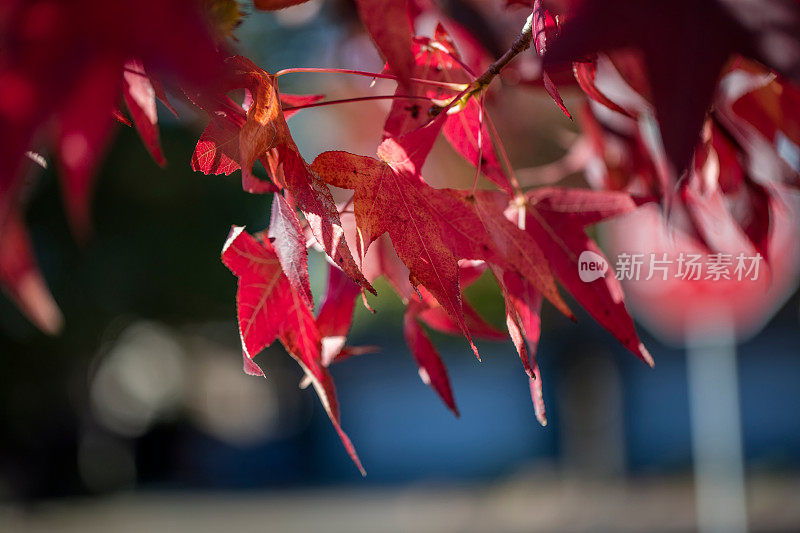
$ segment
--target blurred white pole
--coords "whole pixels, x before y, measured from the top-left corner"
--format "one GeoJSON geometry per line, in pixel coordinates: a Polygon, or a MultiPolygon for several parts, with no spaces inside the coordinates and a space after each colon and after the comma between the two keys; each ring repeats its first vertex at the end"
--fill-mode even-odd
{"type": "Polygon", "coordinates": [[[709,324],[709,314],[703,313],[702,318],[699,314],[687,327],[686,338],[689,392],[698,529],[699,533],[747,533],[747,520],[736,352],[736,338],[731,321],[715,315],[716,324],[709,324]]]}

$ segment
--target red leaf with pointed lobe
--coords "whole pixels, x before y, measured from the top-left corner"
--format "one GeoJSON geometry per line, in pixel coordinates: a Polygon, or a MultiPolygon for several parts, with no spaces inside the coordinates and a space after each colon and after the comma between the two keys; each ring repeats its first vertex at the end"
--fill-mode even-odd
{"type": "Polygon", "coordinates": [[[435,216],[420,199],[421,191],[425,191],[419,179],[405,169],[409,162],[409,157],[393,139],[382,142],[382,156],[394,156],[384,161],[342,152],[326,152],[317,157],[312,166],[324,181],[341,188],[355,190],[354,209],[359,230],[364,241],[365,249],[382,234],[388,233],[397,254],[410,271],[409,277],[412,285],[424,285],[455,319],[477,354],[464,321],[459,288],[457,259],[442,239],[435,216]]]}
{"type": "Polygon", "coordinates": [[[0,224],[0,285],[28,319],[40,329],[51,335],[59,332],[63,323],[63,316],[48,289],[39,271],[27,230],[15,208],[0,224]]]}
{"type": "Polygon", "coordinates": [[[627,193],[615,191],[594,191],[586,189],[549,187],[543,187],[531,192],[528,196],[530,205],[538,209],[552,213],[578,227],[592,225],[607,219],[633,211],[641,205],[655,199],[650,197],[634,197],[627,193]]]}
{"type": "Polygon", "coordinates": [[[335,186],[355,190],[354,209],[360,235],[366,248],[382,234],[388,233],[399,257],[408,268],[411,282],[425,287],[456,322],[473,347],[469,328],[465,322],[458,280],[458,259],[483,260],[505,269],[517,269],[566,315],[572,316],[559,294],[547,260],[534,239],[505,218],[503,211],[509,199],[499,191],[495,198],[490,191],[478,191],[471,203],[458,191],[433,189],[425,184],[417,172],[432,143],[434,125],[405,135],[398,139],[386,139],[378,149],[381,160],[340,152],[326,152],[317,157],[312,166],[322,179],[335,186]]]}
{"type": "MultiPolygon", "coordinates": [[[[211,119],[199,139],[191,160],[192,169],[206,174],[229,175],[240,169],[239,132],[246,119],[245,111],[232,100],[226,97],[220,99],[215,107],[208,109],[211,119]]],[[[316,102],[324,98],[324,95],[295,95],[279,94],[282,107],[301,106],[316,102]]],[[[273,192],[277,189],[267,181],[252,177],[243,179],[243,187],[247,192],[258,193],[273,192]]],[[[286,119],[297,113],[300,109],[283,112],[286,119]]]]}
{"type": "Polygon", "coordinates": [[[512,195],[512,190],[509,179],[500,162],[492,142],[492,138],[485,117],[481,121],[481,103],[475,98],[471,98],[460,112],[448,115],[443,127],[442,133],[457,153],[477,168],[480,160],[480,170],[487,178],[507,193],[512,195]],[[478,133],[481,137],[479,145],[478,133]]]}
{"type": "Polygon", "coordinates": [[[756,3],[750,0],[674,0],[670,2],[611,0],[571,0],[559,37],[549,44],[545,57],[545,66],[584,60],[599,52],[611,52],[625,48],[634,49],[642,54],[642,63],[652,96],[665,150],[675,171],[680,174],[688,167],[718,83],[722,68],[732,55],[739,54],[755,59],[796,81],[800,79],[800,4],[781,0],[768,0],[756,3]]]}
{"type": "Polygon", "coordinates": [[[308,256],[305,237],[299,220],[293,207],[289,205],[281,194],[277,193],[273,195],[273,200],[268,234],[278,257],[283,271],[293,288],[302,298],[308,307],[313,311],[314,305],[308,270],[308,256]]]}
{"type": "Polygon", "coordinates": [[[326,366],[340,359],[339,355],[345,347],[346,337],[352,323],[356,300],[361,292],[361,287],[354,282],[337,267],[328,264],[328,273],[327,288],[316,319],[322,340],[322,362],[326,366]]]}
{"type": "MultiPolygon", "coordinates": [[[[549,263],[549,259],[536,241],[516,224],[507,219],[504,212],[508,205],[508,197],[500,192],[483,190],[475,192],[475,209],[483,224],[508,262],[536,287],[540,290],[549,301],[566,316],[574,319],[573,315],[559,293],[549,263]]],[[[509,268],[499,265],[503,268],[509,268]]]]}
{"type": "Polygon", "coordinates": [[[357,356],[376,353],[380,351],[379,346],[344,346],[334,357],[330,364],[337,363],[357,356]]]}
{"type": "MultiPolygon", "coordinates": [[[[542,0],[534,0],[533,5],[532,18],[534,41],[534,47],[537,54],[541,57],[545,54],[547,46],[548,37],[548,33],[557,33],[557,27],[556,22],[551,14],[543,4],[542,0]]],[[[550,77],[546,69],[542,68],[542,75],[543,84],[546,91],[551,97],[562,111],[568,118],[572,118],[563,101],[557,88],[550,77]]]]}
{"type": "Polygon", "coordinates": [[[652,366],[652,358],[639,339],[632,320],[625,306],[621,287],[612,270],[606,276],[587,283],[580,280],[578,258],[583,251],[590,251],[604,257],[601,250],[585,233],[584,227],[604,219],[630,212],[638,206],[637,201],[626,194],[613,192],[598,192],[578,189],[562,190],[555,188],[542,188],[531,191],[525,213],[525,229],[534,238],[546,255],[555,275],[564,286],[598,323],[604,327],[633,353],[652,366]]]}
{"type": "Polygon", "coordinates": [[[595,61],[586,61],[582,62],[574,62],[573,69],[574,76],[580,87],[588,97],[612,110],[622,114],[631,118],[634,118],[630,113],[607,97],[603,92],[599,90],[596,84],[596,76],[597,66],[595,61]]]}
{"type": "Polygon", "coordinates": [[[246,233],[242,227],[233,227],[222,251],[222,261],[239,279],[237,293],[237,311],[240,334],[244,350],[245,366],[252,371],[256,369],[252,358],[278,338],[287,351],[300,365],[312,383],[328,415],[352,460],[364,475],[364,470],[350,440],[341,428],[338,403],[332,378],[322,362],[320,334],[313,315],[301,297],[293,288],[281,269],[277,254],[268,240],[259,239],[246,233]]]}
{"type": "Polygon", "coordinates": [[[540,324],[540,313],[542,301],[542,297],[540,293],[515,272],[504,272],[497,270],[495,274],[504,296],[506,303],[506,323],[509,334],[521,360],[528,376],[532,400],[536,417],[542,427],[547,425],[546,411],[543,398],[542,387],[542,380],[537,361],[536,354],[541,331],[540,324]]]}
{"type": "MultiPolygon", "coordinates": [[[[509,179],[498,158],[486,121],[480,122],[481,104],[476,98],[471,98],[462,109],[454,109],[446,115],[441,131],[457,153],[474,166],[481,165],[481,172],[501,189],[511,193],[509,179]],[[478,142],[479,133],[482,141],[482,150],[478,142]]],[[[436,29],[434,40],[418,36],[414,41],[414,67],[412,72],[413,78],[466,85],[472,80],[462,65],[460,56],[447,32],[440,24],[436,29]]],[[[397,138],[418,128],[429,122],[430,118],[428,111],[432,105],[397,98],[393,103],[384,126],[384,138],[393,137],[397,138]]],[[[448,100],[456,95],[454,91],[415,83],[409,88],[398,87],[397,94],[423,96],[437,101],[448,100]]]]}
{"type": "Polygon", "coordinates": [[[367,290],[375,294],[375,290],[366,279],[353,258],[344,236],[344,232],[334,198],[324,181],[312,172],[295,148],[279,147],[277,159],[278,172],[284,176],[285,185],[304,215],[313,235],[336,265],[367,290]]]}
{"type": "Polygon", "coordinates": [[[156,98],[155,90],[140,61],[130,61],[125,64],[123,75],[123,96],[136,128],[144,144],[156,162],[162,166],[166,163],[161,148],[159,138],[156,98]]]}
{"type": "MultiPolygon", "coordinates": [[[[457,52],[448,53],[448,48],[453,43],[443,43],[427,37],[415,37],[411,49],[413,64],[411,74],[414,78],[446,83],[465,84],[469,82],[469,77],[458,62],[457,52]]],[[[391,108],[384,125],[383,138],[397,137],[416,129],[429,122],[432,117],[429,112],[433,102],[423,102],[419,100],[397,99],[392,102],[391,108]]],[[[413,82],[409,87],[398,86],[395,94],[425,97],[434,100],[448,100],[458,93],[452,89],[413,82]]]]}
{"type": "Polygon", "coordinates": [[[282,106],[284,109],[284,118],[287,120],[301,110],[299,109],[292,109],[288,110],[285,108],[304,106],[318,102],[324,99],[324,95],[320,94],[304,95],[297,95],[281,93],[279,96],[282,106]]]}
{"type": "Polygon", "coordinates": [[[239,136],[240,126],[231,120],[216,120],[212,119],[206,127],[198,141],[191,159],[191,166],[194,171],[199,171],[207,175],[211,174],[220,175],[229,175],[240,169],[239,136]]]}
{"type": "MultiPolygon", "coordinates": [[[[364,277],[354,260],[347,245],[336,205],[329,189],[308,167],[294,142],[283,114],[275,78],[244,57],[236,56],[227,61],[233,72],[227,89],[246,88],[252,98],[238,136],[239,156],[244,185],[262,183],[253,175],[252,168],[257,159],[262,159],[276,185],[287,189],[297,206],[303,213],[315,238],[330,258],[352,278],[368,290],[374,293],[374,289],[364,277]]],[[[240,121],[239,105],[230,105],[230,99],[215,99],[211,105],[206,102],[200,103],[212,117],[221,116],[226,120],[240,121]],[[215,109],[222,106],[221,113],[215,109]]],[[[209,167],[203,163],[211,157],[197,158],[198,167],[209,167]]]]}
{"type": "Polygon", "coordinates": [[[535,357],[541,333],[541,325],[540,314],[542,306],[542,295],[526,281],[515,272],[495,272],[501,289],[506,300],[506,326],[528,376],[534,412],[539,423],[543,426],[547,426],[547,413],[542,392],[542,375],[535,357]]]}
{"type": "Polygon", "coordinates": [[[424,383],[432,387],[440,397],[445,404],[456,416],[461,416],[456,406],[448,374],[446,369],[435,347],[416,318],[416,305],[413,301],[408,307],[404,316],[404,336],[413,356],[419,367],[419,374],[424,383]]]}
{"type": "Polygon", "coordinates": [[[408,81],[412,74],[414,59],[412,52],[413,30],[406,0],[356,0],[356,5],[361,19],[372,40],[393,74],[398,76],[400,85],[408,86],[408,81]]]}

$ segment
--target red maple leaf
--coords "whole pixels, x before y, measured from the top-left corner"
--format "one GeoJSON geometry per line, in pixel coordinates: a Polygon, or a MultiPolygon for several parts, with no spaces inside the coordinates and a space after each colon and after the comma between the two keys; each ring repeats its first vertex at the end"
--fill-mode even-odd
{"type": "MultiPolygon", "coordinates": [[[[189,87],[213,83],[220,75],[221,61],[217,44],[211,35],[200,2],[195,0],[144,0],[136,3],[93,0],[54,0],[46,2],[13,2],[3,7],[2,30],[0,34],[0,154],[0,220],[4,217],[21,179],[20,175],[25,153],[40,143],[53,150],[57,160],[67,213],[75,234],[85,239],[89,232],[89,209],[94,173],[107,145],[113,125],[113,115],[123,84],[123,66],[132,60],[141,61],[148,71],[189,87]]],[[[153,115],[146,104],[136,124],[145,131],[153,115]]],[[[155,138],[151,127],[144,137],[149,149],[155,150],[155,138]]],[[[126,93],[133,108],[141,105],[130,85],[126,93]]]]}
{"type": "Polygon", "coordinates": [[[356,4],[360,18],[376,47],[394,74],[398,76],[400,84],[405,86],[412,75],[414,60],[411,46],[414,33],[409,12],[408,2],[404,0],[356,0],[356,4]]]}
{"type": "Polygon", "coordinates": [[[589,59],[597,52],[609,52],[626,48],[641,52],[642,61],[637,68],[642,70],[654,105],[666,153],[676,172],[681,173],[688,167],[716,89],[723,66],[735,53],[752,58],[796,81],[800,80],[800,46],[796,38],[800,31],[800,4],[794,1],[770,0],[755,2],[751,0],[675,0],[668,2],[652,0],[631,1],[625,0],[572,0],[569,5],[559,38],[550,42],[544,58],[546,66],[589,59]]]}
{"type": "Polygon", "coordinates": [[[62,314],[48,290],[37,264],[28,232],[18,212],[14,209],[0,224],[0,286],[34,324],[44,332],[55,334],[60,330],[63,323],[62,314]]]}
{"type": "MultiPolygon", "coordinates": [[[[508,176],[501,163],[494,146],[483,107],[482,99],[472,96],[460,106],[449,109],[442,126],[442,133],[457,153],[482,172],[488,179],[507,192],[512,192],[508,176]]],[[[413,42],[414,64],[412,72],[414,78],[446,83],[466,87],[474,77],[470,74],[453,41],[442,25],[437,25],[433,39],[425,37],[416,37],[413,42]]],[[[452,88],[431,86],[414,82],[410,87],[399,86],[395,94],[402,95],[423,96],[432,100],[427,103],[399,98],[393,102],[384,126],[384,138],[401,136],[426,124],[431,120],[430,110],[434,107],[433,102],[444,103],[457,95],[452,88]]]]}
{"type": "Polygon", "coordinates": [[[242,227],[233,227],[222,251],[222,261],[239,279],[237,293],[237,312],[246,372],[263,375],[262,369],[251,359],[278,338],[289,354],[298,362],[313,385],[328,415],[352,460],[364,475],[364,470],[351,442],[340,426],[339,408],[334,385],[330,374],[322,361],[321,337],[314,317],[300,294],[295,291],[282,270],[277,254],[269,241],[246,233],[242,227]]]}
{"type": "Polygon", "coordinates": [[[593,318],[610,332],[630,351],[652,366],[653,360],[639,339],[630,316],[625,307],[622,289],[613,273],[588,283],[582,281],[579,276],[578,258],[582,252],[588,250],[602,256],[602,252],[586,234],[583,228],[609,218],[635,210],[644,199],[635,199],[625,193],[592,191],[577,189],[540,188],[528,194],[528,203],[525,207],[525,228],[543,250],[556,277],[593,318]]]}
{"type": "Polygon", "coordinates": [[[323,180],[337,187],[354,190],[354,207],[359,234],[365,252],[376,239],[385,233],[389,234],[397,254],[410,271],[409,278],[412,284],[425,286],[449,313],[455,318],[477,355],[477,351],[464,321],[458,279],[458,260],[443,239],[434,215],[420,197],[428,189],[416,174],[416,165],[422,164],[438,131],[439,121],[412,138],[406,138],[413,146],[404,146],[393,139],[387,139],[380,145],[378,159],[341,152],[326,152],[317,157],[311,167],[323,180]]]}
{"type": "MultiPolygon", "coordinates": [[[[227,96],[199,94],[193,100],[206,110],[213,119],[227,124],[205,132],[206,138],[200,142],[210,143],[218,148],[231,141],[238,125],[238,163],[242,171],[244,185],[263,182],[253,175],[253,166],[260,158],[265,164],[275,187],[287,190],[296,206],[304,215],[313,235],[331,259],[352,278],[368,290],[375,292],[356,264],[346,243],[338,211],[331,193],[326,184],[312,172],[300,154],[286,123],[275,78],[244,57],[236,56],[227,60],[233,72],[224,91],[245,88],[251,100],[243,120],[237,105],[227,96]]],[[[236,154],[231,151],[217,163],[216,157],[196,156],[201,147],[199,142],[195,153],[197,166],[217,171],[230,170],[236,154]]],[[[203,143],[203,152],[207,154],[213,149],[203,143]]]]}

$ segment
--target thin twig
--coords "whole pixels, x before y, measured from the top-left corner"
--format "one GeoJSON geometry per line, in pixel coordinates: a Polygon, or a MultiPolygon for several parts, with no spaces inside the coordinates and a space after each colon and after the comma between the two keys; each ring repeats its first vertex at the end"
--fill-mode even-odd
{"type": "Polygon", "coordinates": [[[431,101],[428,97],[423,96],[405,95],[378,95],[374,96],[368,96],[326,101],[281,108],[284,112],[332,105],[358,102],[374,100],[397,99],[414,99],[431,101]]]}
{"type": "Polygon", "coordinates": [[[523,192],[507,153],[497,130],[491,118],[487,112],[485,118],[490,134],[493,138],[502,162],[508,173],[512,188],[517,196],[523,196],[523,192]]]}
{"type": "Polygon", "coordinates": [[[484,108],[484,95],[481,93],[479,105],[478,128],[477,142],[478,148],[478,153],[475,178],[474,179],[473,187],[471,192],[471,196],[474,196],[483,166],[483,144],[484,140],[483,138],[484,116],[485,111],[484,108]]]}
{"type": "MultiPolygon", "coordinates": [[[[397,76],[389,74],[377,73],[348,69],[323,68],[303,67],[297,68],[290,68],[279,71],[274,76],[279,77],[283,75],[297,73],[319,73],[348,74],[376,78],[394,80],[398,80],[397,76]]],[[[415,78],[408,78],[412,82],[449,89],[455,91],[463,90],[464,84],[451,83],[415,78]]]]}
{"type": "Polygon", "coordinates": [[[501,71],[510,62],[518,55],[524,51],[530,48],[533,40],[533,12],[528,17],[520,33],[507,51],[499,58],[488,67],[484,73],[473,81],[469,86],[454,97],[445,105],[436,109],[432,114],[434,118],[441,112],[446,112],[459,102],[465,101],[486,89],[491,82],[501,71]]]}
{"type": "Polygon", "coordinates": [[[484,88],[499,74],[501,70],[517,56],[524,51],[530,48],[533,40],[533,12],[526,20],[522,30],[510,47],[504,54],[488,67],[486,71],[479,77],[475,80],[474,84],[480,89],[484,88]]]}

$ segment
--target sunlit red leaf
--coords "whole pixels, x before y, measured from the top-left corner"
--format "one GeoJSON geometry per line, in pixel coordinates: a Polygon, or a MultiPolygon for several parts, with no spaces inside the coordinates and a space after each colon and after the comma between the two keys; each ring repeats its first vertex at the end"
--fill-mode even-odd
{"type": "Polygon", "coordinates": [[[251,236],[240,227],[233,227],[222,251],[222,261],[239,279],[237,294],[237,311],[240,334],[244,351],[245,367],[253,373],[255,364],[251,359],[277,338],[293,358],[299,363],[314,386],[320,400],[351,458],[363,475],[364,471],[350,440],[341,428],[338,403],[332,378],[322,362],[320,334],[313,315],[299,294],[294,290],[281,269],[279,258],[269,241],[251,236]]]}
{"type": "Polygon", "coordinates": [[[301,296],[308,307],[313,310],[314,304],[311,289],[308,270],[308,256],[304,234],[296,212],[286,201],[282,195],[275,193],[273,197],[269,230],[268,234],[278,257],[283,271],[295,291],[301,296]]]}
{"type": "MultiPolygon", "coordinates": [[[[509,179],[498,158],[486,120],[480,121],[481,105],[478,98],[470,98],[462,108],[454,109],[445,118],[442,128],[442,133],[457,153],[474,166],[480,165],[481,172],[501,189],[511,193],[509,179]],[[479,135],[482,141],[480,148],[478,141],[479,135]]],[[[459,54],[450,37],[442,26],[437,25],[435,39],[417,37],[413,43],[414,65],[412,73],[414,78],[458,84],[468,84],[472,79],[465,70],[459,54]]],[[[384,126],[384,137],[398,137],[422,126],[430,121],[429,111],[432,104],[416,100],[399,99],[394,101],[384,126]]],[[[458,94],[453,90],[414,83],[410,88],[399,87],[396,94],[422,96],[439,101],[446,101],[458,94]]]]}
{"type": "Polygon", "coordinates": [[[311,168],[325,181],[337,187],[354,190],[354,207],[357,223],[365,249],[384,233],[388,233],[397,254],[410,271],[409,278],[412,284],[425,286],[456,321],[477,354],[464,320],[458,280],[458,260],[445,242],[437,223],[437,216],[422,197],[434,190],[421,181],[417,172],[436,135],[424,131],[417,134],[403,137],[398,142],[391,138],[384,141],[379,148],[380,159],[354,155],[346,152],[326,152],[317,157],[311,168]]]}
{"type": "Polygon", "coordinates": [[[546,411],[543,398],[542,387],[542,379],[537,362],[536,355],[541,330],[540,325],[540,313],[542,301],[541,294],[515,272],[504,272],[498,269],[495,273],[504,296],[506,303],[506,323],[509,334],[516,349],[528,376],[532,400],[536,417],[542,426],[547,425],[546,411]]]}
{"type": "MultiPolygon", "coordinates": [[[[254,192],[263,192],[268,189],[253,173],[253,166],[259,158],[265,165],[275,186],[287,189],[296,205],[303,213],[315,238],[332,260],[352,278],[368,290],[375,291],[361,272],[350,253],[333,196],[325,183],[312,173],[293,140],[283,113],[275,78],[244,57],[238,56],[229,59],[228,63],[233,72],[228,89],[246,88],[252,100],[247,107],[246,115],[238,133],[239,159],[245,189],[255,188],[254,192]]],[[[238,123],[241,119],[240,107],[226,97],[213,99],[211,103],[204,101],[198,102],[211,116],[238,123]]],[[[221,136],[208,144],[203,144],[202,149],[207,151],[206,156],[196,158],[198,168],[231,168],[215,164],[211,156],[225,141],[225,137],[221,136]]],[[[226,127],[222,132],[230,132],[232,128],[226,127]]],[[[234,152],[228,152],[227,156],[234,156],[234,152]]]]}
{"type": "Polygon", "coordinates": [[[553,305],[568,317],[574,318],[571,312],[559,294],[549,263],[549,259],[536,240],[514,223],[507,219],[504,212],[508,204],[508,197],[502,194],[491,191],[476,191],[475,198],[475,208],[483,224],[508,262],[536,287],[553,305]]]}
{"type": "Polygon", "coordinates": [[[412,50],[413,30],[406,0],[355,0],[359,15],[371,38],[392,72],[399,77],[401,85],[407,85],[412,72],[414,61],[412,50]]]}
{"type": "Polygon", "coordinates": [[[240,127],[235,122],[227,120],[211,120],[201,135],[191,159],[191,166],[193,170],[202,172],[206,174],[220,174],[229,175],[240,169],[239,136],[240,127]]]}
{"type": "Polygon", "coordinates": [[[512,190],[509,179],[500,162],[492,142],[492,138],[485,117],[480,121],[481,109],[481,103],[472,97],[462,110],[447,117],[442,129],[443,135],[458,153],[474,166],[478,166],[480,160],[480,170],[487,178],[507,193],[511,194],[512,190]],[[480,146],[478,140],[479,131],[481,139],[480,146]]]}

